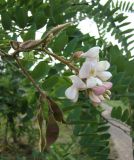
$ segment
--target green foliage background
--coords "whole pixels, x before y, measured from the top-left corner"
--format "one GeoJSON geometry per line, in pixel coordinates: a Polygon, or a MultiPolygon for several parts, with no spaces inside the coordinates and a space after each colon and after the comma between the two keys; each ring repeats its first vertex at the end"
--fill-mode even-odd
{"type": "MultiPolygon", "coordinates": [[[[108,0],[105,5],[100,5],[99,0],[95,0],[88,3],[86,1],[72,0],[47,0],[44,2],[41,0],[6,0],[0,0],[0,7],[1,22],[0,27],[0,51],[1,55],[0,68],[0,105],[1,133],[2,141],[7,144],[8,142],[12,138],[14,142],[21,141],[26,135],[27,139],[27,143],[36,146],[32,148],[32,153],[30,158],[22,157],[22,159],[45,158],[49,160],[79,160],[83,159],[94,160],[107,160],[110,152],[110,144],[109,146],[110,137],[108,130],[109,127],[107,123],[101,116],[102,108],[94,108],[86,98],[81,93],[79,101],[75,104],[66,99],[64,94],[65,90],[70,84],[70,82],[67,77],[73,73],[65,65],[58,62],[53,62],[53,59],[45,53],[43,55],[41,52],[35,51],[26,52],[21,55],[21,62],[26,69],[27,69],[34,79],[49,96],[53,98],[63,111],[66,121],[70,124],[68,127],[69,132],[63,129],[66,126],[62,125],[61,130],[65,136],[63,142],[58,142],[51,147],[50,153],[39,153],[37,147],[37,142],[39,138],[38,128],[36,123],[37,103],[39,96],[32,84],[21,74],[14,60],[9,57],[5,57],[1,51],[8,52],[10,48],[10,40],[17,40],[19,36],[25,41],[31,39],[35,39],[35,34],[39,32],[38,30],[46,25],[46,31],[59,24],[72,21],[74,24],[58,34],[48,46],[56,54],[71,60],[74,52],[82,50],[85,51],[94,46],[97,45],[101,46],[102,50],[100,54],[101,59],[110,61],[111,65],[110,71],[112,72],[113,76],[112,80],[113,84],[112,93],[112,100],[121,101],[120,105],[111,104],[113,107],[112,116],[131,126],[131,135],[134,142],[134,70],[134,60],[132,59],[131,52],[134,46],[134,40],[128,40],[133,37],[134,29],[127,29],[122,31],[122,27],[130,25],[126,21],[127,17],[123,12],[133,12],[133,3],[123,2],[118,0],[115,4],[112,0],[108,0]],[[97,25],[99,32],[99,38],[92,37],[88,34],[83,34],[77,27],[80,21],[86,18],[86,17],[93,18],[97,25]],[[121,44],[121,49],[117,46],[112,45],[112,43],[107,41],[106,36],[107,31],[121,44]],[[132,49],[128,46],[133,45],[132,49]],[[35,65],[34,69],[30,68],[35,65]]],[[[79,67],[82,62],[75,60],[74,62],[79,67]]],[[[42,37],[43,38],[45,34],[45,29],[44,29],[42,37]]]]}

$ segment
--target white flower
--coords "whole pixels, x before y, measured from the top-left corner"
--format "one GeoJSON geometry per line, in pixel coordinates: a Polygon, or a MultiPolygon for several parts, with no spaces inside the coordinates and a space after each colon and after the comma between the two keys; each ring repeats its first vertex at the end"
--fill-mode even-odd
{"type": "Polygon", "coordinates": [[[78,76],[74,75],[73,75],[69,77],[71,80],[73,84],[68,88],[66,89],[65,93],[66,97],[74,102],[76,102],[78,99],[79,94],[79,90],[85,90],[86,89],[86,85],[85,84],[78,76]]]}

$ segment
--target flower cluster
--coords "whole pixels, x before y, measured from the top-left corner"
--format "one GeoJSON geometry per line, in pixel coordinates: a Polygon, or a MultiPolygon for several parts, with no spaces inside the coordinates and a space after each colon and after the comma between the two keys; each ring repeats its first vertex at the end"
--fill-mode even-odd
{"type": "Polygon", "coordinates": [[[86,52],[81,54],[80,57],[85,58],[85,61],[80,68],[78,76],[74,75],[70,76],[69,78],[71,79],[72,83],[72,84],[65,92],[66,97],[74,102],[78,101],[79,91],[86,90],[88,91],[89,97],[93,104],[96,105],[100,104],[103,100],[108,99],[110,99],[109,95],[111,94],[110,90],[108,90],[112,87],[112,83],[111,82],[107,82],[111,77],[112,75],[108,70],[110,66],[110,63],[107,61],[99,61],[99,52],[100,48],[98,47],[93,47],[86,52]]]}

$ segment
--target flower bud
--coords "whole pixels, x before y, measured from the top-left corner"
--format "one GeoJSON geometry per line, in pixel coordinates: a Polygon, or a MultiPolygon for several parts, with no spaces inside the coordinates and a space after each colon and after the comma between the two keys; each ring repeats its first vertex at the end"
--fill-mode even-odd
{"type": "Polygon", "coordinates": [[[96,95],[100,95],[104,94],[106,90],[104,86],[96,86],[93,88],[92,89],[96,95]]]}
{"type": "Polygon", "coordinates": [[[111,100],[110,99],[109,95],[105,94],[103,95],[105,99],[106,98],[107,100],[111,100]]]}
{"type": "Polygon", "coordinates": [[[106,94],[111,95],[111,91],[110,90],[106,90],[106,94]]]}
{"type": "Polygon", "coordinates": [[[77,59],[81,57],[81,54],[83,54],[83,51],[78,51],[73,54],[73,58],[76,58],[77,59]]]}
{"type": "Polygon", "coordinates": [[[112,83],[110,82],[104,82],[104,87],[108,90],[112,87],[112,83]]]}

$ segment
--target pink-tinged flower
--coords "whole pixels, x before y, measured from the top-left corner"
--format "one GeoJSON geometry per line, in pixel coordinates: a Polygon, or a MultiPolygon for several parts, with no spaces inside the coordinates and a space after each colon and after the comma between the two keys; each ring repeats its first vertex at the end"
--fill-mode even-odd
{"type": "Polygon", "coordinates": [[[106,92],[108,92],[108,94],[112,93],[108,90],[111,89],[112,85],[112,83],[110,82],[102,82],[104,83],[100,86],[96,86],[92,88],[93,92],[97,95],[102,95],[106,92]]]}
{"type": "Polygon", "coordinates": [[[111,78],[112,74],[111,73],[107,71],[110,67],[110,63],[107,61],[99,61],[99,53],[100,47],[93,47],[86,52],[84,53],[78,53],[77,57],[82,57],[86,59],[84,63],[82,65],[79,71],[79,76],[74,75],[69,77],[71,78],[72,84],[65,92],[66,97],[74,102],[78,101],[79,91],[82,90],[90,89],[89,93],[89,97],[94,105],[98,105],[103,101],[106,99],[110,99],[109,95],[111,95],[111,93],[109,89],[112,87],[112,83],[110,82],[106,82],[107,80],[111,78]],[[83,78],[86,83],[86,85],[82,80],[83,78]]]}
{"type": "Polygon", "coordinates": [[[74,102],[77,102],[79,94],[80,89],[81,90],[85,90],[86,89],[86,85],[85,84],[78,76],[74,75],[73,75],[69,77],[71,80],[73,84],[68,88],[66,89],[65,93],[66,97],[74,102]]]}

